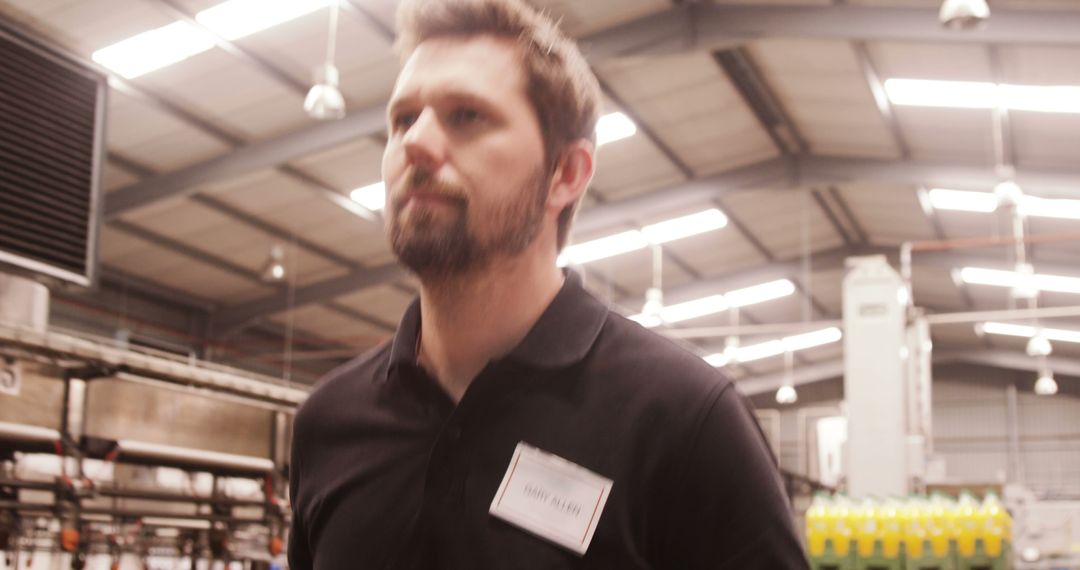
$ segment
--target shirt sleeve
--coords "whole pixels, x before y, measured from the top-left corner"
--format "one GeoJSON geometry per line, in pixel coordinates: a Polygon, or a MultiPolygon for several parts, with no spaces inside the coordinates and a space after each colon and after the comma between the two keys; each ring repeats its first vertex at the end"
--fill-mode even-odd
{"type": "Polygon", "coordinates": [[[798,536],[795,523],[776,463],[749,405],[738,393],[732,383],[724,383],[711,397],[696,429],[691,431],[686,454],[673,474],[672,493],[664,493],[670,500],[661,568],[725,570],[808,570],[809,566],[798,536]]]}
{"type": "Polygon", "coordinates": [[[308,537],[301,514],[302,510],[299,500],[300,466],[296,450],[296,442],[294,438],[292,456],[289,467],[289,492],[292,514],[292,520],[289,535],[287,556],[290,570],[310,570],[313,566],[312,555],[308,541],[308,537]]]}

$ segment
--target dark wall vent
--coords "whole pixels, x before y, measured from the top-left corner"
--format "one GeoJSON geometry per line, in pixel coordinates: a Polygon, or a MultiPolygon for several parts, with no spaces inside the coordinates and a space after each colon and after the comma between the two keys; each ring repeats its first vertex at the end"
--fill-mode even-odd
{"type": "Polygon", "coordinates": [[[99,189],[104,148],[103,135],[107,84],[103,77],[88,67],[55,51],[0,20],[0,272],[9,270],[54,278],[86,286],[93,286],[97,271],[97,244],[100,204],[99,189]]]}

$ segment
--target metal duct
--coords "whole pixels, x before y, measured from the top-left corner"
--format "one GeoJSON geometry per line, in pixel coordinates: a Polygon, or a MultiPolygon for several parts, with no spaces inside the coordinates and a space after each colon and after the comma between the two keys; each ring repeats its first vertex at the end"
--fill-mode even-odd
{"type": "Polygon", "coordinates": [[[191,469],[202,469],[210,471],[225,471],[239,473],[268,473],[274,471],[274,463],[270,459],[186,448],[129,440],[121,440],[117,442],[120,454],[118,459],[122,461],[139,460],[140,462],[176,466],[191,469]]]}
{"type": "Polygon", "coordinates": [[[61,435],[59,431],[52,429],[35,426],[5,422],[0,422],[0,441],[14,442],[19,443],[34,443],[47,444],[51,445],[55,442],[60,441],[61,435]]]}
{"type": "Polygon", "coordinates": [[[80,359],[86,362],[133,373],[141,376],[212,389],[223,392],[242,395],[262,401],[297,406],[307,398],[308,391],[275,383],[276,379],[265,377],[261,379],[241,375],[231,369],[202,362],[196,363],[164,353],[152,353],[147,349],[119,348],[108,344],[105,340],[52,331],[38,331],[28,327],[0,323],[0,346],[7,344],[26,350],[42,354],[80,359]]]}

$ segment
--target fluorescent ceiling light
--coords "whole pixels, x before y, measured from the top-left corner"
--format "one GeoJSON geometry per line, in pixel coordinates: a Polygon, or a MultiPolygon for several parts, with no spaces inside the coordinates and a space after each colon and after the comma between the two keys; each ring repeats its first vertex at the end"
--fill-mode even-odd
{"type": "Polygon", "coordinates": [[[997,85],[993,83],[930,80],[908,79],[893,79],[886,80],[885,89],[888,97],[893,104],[907,106],[919,106],[961,108],[990,109],[998,106],[997,85]]]}
{"type": "Polygon", "coordinates": [[[730,306],[724,296],[719,294],[664,307],[659,314],[662,321],[672,323],[688,320],[725,311],[730,306]]]}
{"type": "Polygon", "coordinates": [[[790,351],[796,351],[821,346],[839,341],[842,337],[842,332],[837,326],[824,329],[740,347],[734,351],[734,357],[730,359],[726,357],[724,353],[715,353],[705,357],[706,362],[714,366],[724,366],[731,361],[744,363],[780,355],[790,351]]]}
{"type": "MultiPolygon", "coordinates": [[[[982,213],[991,213],[997,210],[998,198],[996,194],[988,192],[965,191],[935,188],[929,191],[928,196],[930,204],[934,209],[964,211],[982,213]]],[[[1032,217],[1042,217],[1080,220],[1080,200],[1068,199],[1050,199],[1027,195],[1018,196],[1021,211],[1024,215],[1032,217]]]]}
{"type": "Polygon", "coordinates": [[[210,49],[215,45],[214,39],[198,28],[186,22],[178,21],[163,27],[144,32],[94,52],[91,57],[97,63],[126,78],[131,79],[161,68],[173,64],[210,49]]]}
{"type": "Polygon", "coordinates": [[[612,142],[633,136],[637,130],[635,123],[628,117],[624,114],[620,112],[613,112],[599,118],[596,127],[596,144],[599,146],[612,142]]]}
{"type": "Polygon", "coordinates": [[[729,219],[719,210],[715,208],[646,226],[641,231],[650,243],[659,244],[680,239],[723,228],[727,225],[729,219]]]}
{"type": "Polygon", "coordinates": [[[736,290],[723,294],[713,295],[661,308],[660,319],[642,314],[634,315],[628,318],[650,328],[666,323],[674,323],[701,317],[725,311],[730,307],[739,307],[761,303],[792,294],[794,290],[794,284],[785,278],[775,281],[736,290]]]}
{"type": "Polygon", "coordinates": [[[350,198],[354,201],[360,204],[369,210],[374,211],[382,210],[385,206],[386,196],[384,182],[379,182],[355,189],[350,192],[350,198]]]}
{"type": "Polygon", "coordinates": [[[330,4],[332,0],[228,0],[198,13],[195,18],[199,23],[228,40],[233,40],[241,38],[305,15],[330,4]]]}
{"type": "Polygon", "coordinates": [[[624,232],[569,246],[564,250],[560,257],[571,263],[582,264],[597,260],[644,248],[650,244],[639,230],[630,230],[624,232]]]}
{"type": "Polygon", "coordinates": [[[725,298],[732,307],[742,307],[792,295],[795,290],[794,284],[789,279],[782,279],[732,291],[725,294],[725,298]]]}
{"type": "Polygon", "coordinates": [[[1012,271],[967,267],[960,270],[959,275],[963,283],[1015,288],[1031,288],[1041,291],[1047,291],[1080,294],[1080,278],[1043,274],[1036,274],[1028,276],[1012,271]]]}
{"type": "MultiPolygon", "coordinates": [[[[1038,329],[1032,326],[995,322],[988,322],[976,325],[976,333],[993,334],[1029,338],[1034,337],[1038,329]]],[[[1042,336],[1048,340],[1075,343],[1080,343],[1080,331],[1062,329],[1042,328],[1042,336]]]]}
{"type": "Polygon", "coordinates": [[[1080,220],[1080,200],[1064,199],[1048,199],[1031,196],[1025,196],[1021,198],[1020,207],[1020,211],[1025,215],[1029,216],[1080,220]]]}
{"type": "Polygon", "coordinates": [[[1005,108],[1013,110],[1055,113],[1080,113],[1080,86],[1056,86],[1014,85],[977,82],[907,79],[892,78],[885,81],[885,90],[890,101],[897,105],[980,109],[1005,108]]]}
{"type": "Polygon", "coordinates": [[[929,191],[929,200],[933,209],[962,211],[984,213],[991,213],[997,210],[998,198],[994,193],[986,192],[974,192],[935,188],[929,191]]]}
{"type": "MultiPolygon", "coordinates": [[[[198,27],[183,21],[176,21],[168,25],[141,33],[96,51],[90,56],[96,62],[129,80],[153,71],[176,63],[210,49],[215,46],[215,38],[198,27]]],[[[228,0],[198,13],[195,17],[197,22],[219,36],[229,40],[238,39],[296,18],[328,5],[333,0],[228,0]]]]}
{"type": "Polygon", "coordinates": [[[726,227],[727,217],[719,210],[714,208],[700,212],[645,226],[640,230],[631,230],[574,245],[568,246],[558,258],[558,266],[563,267],[569,263],[582,264],[644,248],[652,244],[661,244],[726,227]]]}

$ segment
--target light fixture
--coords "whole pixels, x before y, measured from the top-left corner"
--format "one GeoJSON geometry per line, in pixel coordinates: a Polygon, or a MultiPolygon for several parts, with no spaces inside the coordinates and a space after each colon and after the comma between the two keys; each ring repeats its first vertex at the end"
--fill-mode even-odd
{"type": "Polygon", "coordinates": [[[381,210],[385,207],[386,199],[386,194],[384,182],[380,182],[354,189],[350,193],[350,198],[371,211],[377,211],[381,210]]]}
{"type": "Polygon", "coordinates": [[[91,59],[127,79],[132,79],[161,68],[173,64],[210,49],[216,44],[214,40],[209,34],[186,22],[178,21],[162,27],[144,32],[93,52],[91,59]]]}
{"type": "Polygon", "coordinates": [[[1026,353],[1031,357],[1049,356],[1052,352],[1052,346],[1049,340],[1040,328],[1031,338],[1026,345],[1026,353]]]}
{"type": "Polygon", "coordinates": [[[939,18],[943,25],[951,29],[959,30],[972,29],[986,21],[990,16],[990,10],[986,0],[944,0],[940,9],[939,18]]]}
{"type": "Polygon", "coordinates": [[[778,389],[775,395],[776,403],[783,405],[787,405],[795,403],[798,398],[794,385],[794,355],[791,350],[787,350],[784,355],[785,359],[784,374],[783,384],[778,389]]]}
{"type": "Polygon", "coordinates": [[[271,247],[269,256],[261,272],[261,277],[264,281],[271,282],[280,282],[286,277],[286,269],[284,263],[284,248],[279,244],[274,244],[271,247]]]}
{"type": "Polygon", "coordinates": [[[337,1],[329,0],[228,0],[199,12],[195,17],[196,21],[217,34],[229,40],[235,40],[278,25],[315,11],[337,1]]]}
{"type": "Polygon", "coordinates": [[[728,222],[727,217],[719,209],[713,208],[696,213],[649,225],[642,228],[641,232],[650,243],[660,244],[724,228],[728,222]]]}
{"type": "Polygon", "coordinates": [[[1041,274],[1027,274],[1026,268],[1022,268],[1018,271],[1011,271],[969,267],[964,267],[958,273],[960,281],[969,284],[1008,287],[1014,289],[1022,289],[1027,288],[1039,291],[1047,291],[1080,294],[1080,278],[1076,277],[1041,274]]]}
{"type": "Polygon", "coordinates": [[[993,193],[985,192],[962,191],[949,189],[933,188],[928,193],[929,202],[933,209],[940,210],[949,210],[982,213],[991,213],[997,210],[998,204],[998,199],[993,193]]]}
{"type": "Polygon", "coordinates": [[[733,307],[741,307],[765,302],[790,295],[794,293],[794,285],[787,278],[731,291],[724,294],[717,294],[666,306],[659,311],[659,322],[644,312],[630,317],[644,326],[657,326],[663,322],[675,323],[722,312],[733,307]]]}
{"type": "Polygon", "coordinates": [[[837,327],[830,327],[806,333],[739,347],[734,350],[734,354],[717,353],[705,357],[706,361],[715,366],[714,362],[720,362],[722,366],[732,362],[744,363],[780,355],[786,352],[794,352],[828,344],[839,341],[842,337],[842,331],[837,327]]]}
{"type": "Polygon", "coordinates": [[[1052,371],[1045,369],[1039,375],[1034,386],[1034,391],[1037,395],[1044,396],[1055,395],[1058,391],[1058,386],[1054,378],[1052,371]]]}
{"type": "Polygon", "coordinates": [[[999,207],[1019,206],[1023,202],[1024,194],[1020,186],[1015,181],[1009,180],[1001,182],[994,187],[994,194],[997,199],[999,207]]]}
{"type": "Polygon", "coordinates": [[[582,264],[644,248],[650,244],[640,230],[629,230],[620,233],[566,247],[560,256],[566,262],[577,264],[582,264]]]}
{"type": "Polygon", "coordinates": [[[782,385],[777,391],[775,396],[777,403],[785,405],[796,403],[798,398],[797,393],[793,385],[782,385]]]}
{"type": "MultiPolygon", "coordinates": [[[[926,193],[928,203],[932,209],[962,211],[978,213],[991,213],[996,211],[1000,200],[997,193],[958,190],[935,188],[926,193]]],[[[1070,199],[1050,199],[1027,195],[1020,195],[1018,204],[1021,212],[1025,217],[1039,217],[1080,220],[1080,200],[1070,199]]]]}
{"type": "Polygon", "coordinates": [[[1080,86],[1070,85],[1045,86],[1041,85],[1017,85],[959,81],[892,78],[885,81],[886,94],[893,105],[981,109],[1005,108],[1011,110],[1050,113],[1080,113],[1080,86]]]}
{"type": "MultiPolygon", "coordinates": [[[[197,26],[181,20],[164,26],[143,32],[93,52],[91,59],[127,79],[132,79],[161,68],[177,63],[214,47],[216,39],[197,26]]],[[[331,0],[229,0],[195,14],[195,19],[198,24],[227,40],[235,40],[304,15],[329,4],[331,0]]]]}
{"type": "Polygon", "coordinates": [[[630,230],[566,247],[558,259],[559,266],[564,267],[570,263],[582,264],[645,248],[651,244],[661,244],[723,228],[727,225],[728,219],[720,210],[713,208],[699,212],[644,226],[641,230],[630,230]]]}
{"type": "Polygon", "coordinates": [[[1026,338],[1031,338],[1039,334],[1049,341],[1054,341],[1074,343],[1080,343],[1080,331],[1050,328],[1037,328],[1033,326],[996,322],[988,322],[976,325],[975,329],[977,334],[993,334],[1026,338]]]}
{"type": "Polygon", "coordinates": [[[794,283],[787,279],[781,279],[728,292],[724,296],[730,306],[741,307],[755,304],[792,295],[795,291],[794,283]]]}
{"type": "Polygon", "coordinates": [[[330,5],[328,38],[326,60],[316,71],[316,83],[309,91],[304,102],[304,108],[308,115],[317,120],[337,120],[343,118],[346,112],[346,106],[344,98],[339,88],[339,72],[334,64],[339,6],[339,0],[331,0],[330,5]]]}
{"type": "Polygon", "coordinates": [[[596,144],[599,146],[612,142],[633,136],[637,130],[636,124],[627,116],[623,113],[619,112],[613,112],[600,117],[597,122],[595,131],[596,133],[596,144]]]}

